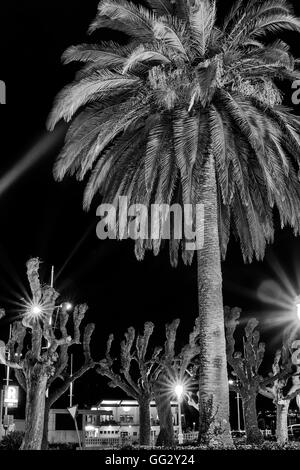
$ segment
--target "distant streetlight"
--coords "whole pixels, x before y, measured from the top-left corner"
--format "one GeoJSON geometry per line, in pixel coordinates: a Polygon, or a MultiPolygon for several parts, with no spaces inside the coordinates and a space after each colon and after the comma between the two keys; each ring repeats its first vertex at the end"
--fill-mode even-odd
{"type": "MultiPolygon", "coordinates": [[[[70,311],[73,307],[73,305],[69,302],[65,302],[55,307],[56,312],[55,316],[54,327],[55,330],[56,326],[58,315],[59,309],[60,309],[64,308],[66,311],[70,311]]],[[[52,317],[50,317],[50,319],[49,324],[52,325],[52,317]]]]}
{"type": "Polygon", "coordinates": [[[175,393],[177,397],[178,407],[178,427],[179,425],[178,440],[179,444],[183,444],[182,422],[181,411],[181,402],[183,397],[184,391],[184,386],[181,384],[177,384],[174,389],[175,393]]]}

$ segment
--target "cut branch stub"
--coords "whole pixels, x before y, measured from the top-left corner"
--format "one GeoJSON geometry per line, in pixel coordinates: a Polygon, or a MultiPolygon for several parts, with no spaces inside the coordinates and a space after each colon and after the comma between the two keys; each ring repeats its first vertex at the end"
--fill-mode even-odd
{"type": "Polygon", "coordinates": [[[131,351],[134,343],[135,337],[135,330],[133,327],[129,327],[127,331],[124,336],[125,336],[125,339],[121,342],[120,346],[121,350],[121,366],[124,371],[127,372],[129,371],[132,358],[132,356],[131,351]]]}
{"type": "Polygon", "coordinates": [[[32,294],[33,302],[35,303],[39,303],[41,299],[42,295],[41,286],[39,278],[39,273],[40,259],[38,258],[32,258],[27,261],[26,265],[27,269],[27,275],[30,286],[30,287],[32,294]]]}
{"type": "Polygon", "coordinates": [[[75,307],[73,314],[74,335],[73,342],[75,344],[80,344],[80,327],[81,323],[85,316],[86,312],[88,308],[87,304],[82,304],[80,305],[75,307]]]}
{"type": "Polygon", "coordinates": [[[137,339],[136,348],[137,356],[140,363],[144,363],[146,359],[147,349],[148,349],[149,341],[153,332],[154,328],[154,324],[151,322],[146,322],[144,325],[144,331],[143,335],[138,335],[137,339]]]}
{"type": "Polygon", "coordinates": [[[92,335],[95,329],[95,324],[93,323],[89,323],[85,328],[83,338],[83,350],[86,364],[91,363],[93,362],[91,354],[90,345],[92,335]]]}
{"type": "Polygon", "coordinates": [[[166,324],[165,330],[166,332],[166,338],[164,350],[164,360],[168,362],[173,360],[175,356],[175,346],[177,331],[178,328],[180,323],[180,319],[176,319],[171,322],[172,323],[166,324]]]}

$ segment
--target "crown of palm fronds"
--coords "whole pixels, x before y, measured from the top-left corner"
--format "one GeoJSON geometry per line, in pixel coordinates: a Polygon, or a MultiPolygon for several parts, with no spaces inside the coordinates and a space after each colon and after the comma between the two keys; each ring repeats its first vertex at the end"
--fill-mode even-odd
{"type": "MultiPolygon", "coordinates": [[[[277,206],[283,226],[289,224],[299,233],[300,189],[297,174],[300,154],[299,119],[283,106],[278,81],[300,78],[288,46],[281,40],[265,43],[265,36],[285,30],[300,31],[300,20],[294,16],[286,0],[261,0],[237,1],[220,27],[216,27],[216,5],[214,0],[147,0],[148,7],[138,6],[125,0],[101,0],[96,17],[89,29],[91,33],[100,28],[110,28],[127,34],[129,39],[125,47],[113,42],[72,46],[63,55],[64,62],[80,61],[84,64],[72,84],[65,87],[58,96],[49,120],[49,128],[53,129],[60,119],[73,120],[67,133],[65,145],[55,165],[55,177],[60,180],[69,172],[81,180],[89,173],[83,204],[87,209],[96,193],[102,193],[105,202],[117,202],[119,195],[127,195],[130,203],[150,203],[196,202],[201,182],[201,168],[209,154],[214,156],[218,189],[220,244],[223,257],[225,256],[231,227],[240,240],[243,256],[249,260],[263,256],[266,244],[272,240],[274,231],[272,209],[277,206]]],[[[139,241],[135,242],[137,255],[142,258],[146,248],[153,248],[157,254],[162,240],[139,241]]],[[[179,240],[170,240],[171,261],[176,264],[179,240]]],[[[185,252],[183,243],[184,260],[190,262],[192,257],[185,252]]]]}

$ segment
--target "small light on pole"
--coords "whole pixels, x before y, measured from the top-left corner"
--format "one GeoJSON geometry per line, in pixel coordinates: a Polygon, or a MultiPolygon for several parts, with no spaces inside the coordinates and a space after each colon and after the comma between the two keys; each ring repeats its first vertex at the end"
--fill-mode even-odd
{"type": "Polygon", "coordinates": [[[175,393],[177,397],[178,407],[178,442],[179,444],[183,444],[182,422],[181,411],[181,403],[184,392],[184,388],[182,384],[177,384],[175,387],[175,393]]]}

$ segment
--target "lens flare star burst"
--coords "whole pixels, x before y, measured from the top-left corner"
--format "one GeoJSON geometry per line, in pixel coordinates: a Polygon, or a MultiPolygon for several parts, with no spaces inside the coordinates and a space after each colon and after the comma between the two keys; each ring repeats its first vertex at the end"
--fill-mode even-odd
{"type": "Polygon", "coordinates": [[[30,300],[31,301],[25,301],[24,304],[22,315],[27,320],[32,321],[34,322],[39,320],[43,320],[51,314],[49,307],[45,304],[39,302],[35,302],[30,300]]]}

